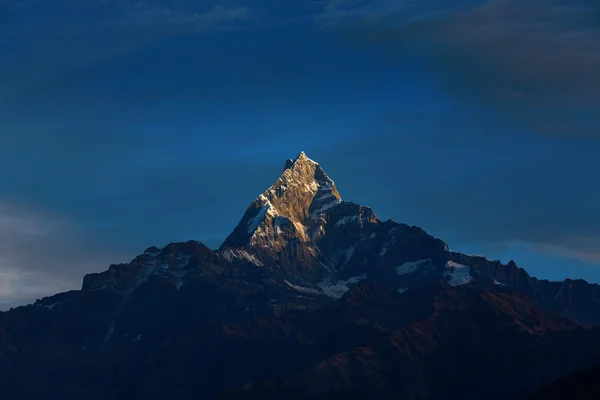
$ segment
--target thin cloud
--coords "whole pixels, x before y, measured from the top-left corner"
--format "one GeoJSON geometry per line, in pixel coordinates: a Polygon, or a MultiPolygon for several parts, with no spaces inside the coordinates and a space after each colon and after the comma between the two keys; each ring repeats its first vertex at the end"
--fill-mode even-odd
{"type": "Polygon", "coordinates": [[[394,4],[385,1],[353,2],[337,1],[316,19],[342,30],[356,40],[371,45],[375,43],[387,45],[399,61],[408,56],[420,56],[426,60],[425,66],[455,98],[494,109],[501,115],[531,130],[548,134],[587,137],[600,137],[600,39],[600,3],[586,0],[533,0],[525,2],[517,0],[463,1],[456,2],[442,1],[419,2],[412,0],[405,0],[394,4]]]}
{"type": "Polygon", "coordinates": [[[237,29],[251,19],[251,9],[241,6],[225,6],[218,3],[200,5],[194,1],[167,5],[163,2],[110,0],[85,1],[63,0],[49,8],[46,2],[32,0],[7,3],[0,18],[0,33],[4,41],[0,46],[10,62],[0,64],[0,102],[5,101],[9,103],[13,97],[62,78],[82,67],[98,64],[142,48],[155,41],[174,36],[237,29]]]}
{"type": "MultiPolygon", "coordinates": [[[[445,117],[429,129],[439,133],[432,145],[447,147],[441,152],[469,158],[478,167],[460,172],[460,177],[449,182],[430,182],[431,191],[413,191],[405,203],[406,209],[427,211],[412,216],[415,223],[443,229],[442,221],[449,225],[447,234],[459,242],[504,246],[517,242],[535,252],[567,257],[591,264],[599,262],[600,235],[598,213],[600,194],[588,177],[598,169],[594,161],[597,144],[581,149],[581,142],[568,139],[600,138],[600,18],[600,3],[586,0],[566,1],[562,0],[422,1],[338,1],[332,1],[316,19],[322,26],[344,34],[355,43],[384,46],[393,61],[401,64],[407,57],[420,57],[425,60],[423,68],[439,81],[456,104],[468,104],[478,110],[477,118],[482,116],[482,106],[486,110],[487,126],[458,128],[454,117],[445,117]],[[477,143],[494,137],[512,144],[511,149],[498,149],[481,160],[477,143]],[[513,156],[522,145],[522,132],[542,133],[544,139],[534,147],[528,145],[524,159],[513,156]],[[448,142],[460,143],[460,149],[448,142]]],[[[405,114],[389,122],[401,130],[408,122],[405,114]]],[[[400,173],[393,179],[404,186],[411,178],[400,173]]],[[[427,157],[437,152],[431,148],[421,154],[422,162],[431,162],[427,157]]],[[[399,206],[396,199],[390,210],[399,206]]]]}
{"type": "Polygon", "coordinates": [[[4,202],[0,204],[0,288],[0,308],[27,303],[58,292],[80,288],[82,278],[84,273],[103,270],[113,261],[120,261],[117,254],[104,253],[103,249],[85,242],[81,230],[67,220],[4,202]]]}
{"type": "Polygon", "coordinates": [[[535,251],[561,256],[565,256],[571,258],[590,264],[600,264],[600,236],[580,237],[568,236],[555,243],[539,243],[527,244],[535,251]]]}
{"type": "Polygon", "coordinates": [[[493,135],[485,130],[486,120],[480,121],[466,110],[455,109],[427,116],[403,117],[405,129],[422,132],[418,137],[402,135],[395,132],[388,135],[355,140],[323,154],[312,156],[332,166],[328,172],[336,182],[345,199],[372,206],[379,217],[418,225],[453,245],[508,246],[513,243],[523,243],[536,252],[565,256],[590,264],[598,263],[600,244],[600,191],[593,179],[600,142],[592,142],[587,146],[564,137],[544,139],[510,132],[509,127],[493,127],[493,135]],[[355,164],[364,154],[365,147],[378,156],[366,163],[355,164]],[[385,176],[385,184],[374,177],[385,176]]]}

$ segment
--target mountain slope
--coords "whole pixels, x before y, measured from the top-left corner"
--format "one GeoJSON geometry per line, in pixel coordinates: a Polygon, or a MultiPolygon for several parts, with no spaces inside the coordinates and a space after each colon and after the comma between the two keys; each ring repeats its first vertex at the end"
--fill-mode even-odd
{"type": "Polygon", "coordinates": [[[558,400],[562,399],[583,400],[594,400],[600,398],[600,365],[559,379],[529,398],[529,400],[558,400]]]}
{"type": "MultiPolygon", "coordinates": [[[[296,372],[272,381],[249,386],[224,398],[257,398],[282,392],[293,393],[300,398],[398,398],[431,399],[457,398],[470,399],[518,399],[526,396],[568,370],[574,370],[581,364],[591,365],[600,354],[600,348],[594,345],[599,330],[583,328],[569,320],[542,311],[522,296],[483,292],[468,288],[434,285],[400,294],[366,280],[354,288],[336,304],[317,312],[337,317],[327,323],[316,340],[319,344],[303,356],[309,360],[308,365],[296,372]],[[327,356],[330,348],[334,354],[327,356]]],[[[320,326],[326,321],[314,316],[313,324],[320,326]]],[[[311,323],[306,323],[311,332],[315,331],[311,323]]]]}
{"type": "Polygon", "coordinates": [[[451,252],[443,241],[428,234],[421,229],[392,221],[381,221],[370,208],[343,201],[334,183],[318,163],[301,153],[295,160],[289,160],[280,178],[250,205],[239,224],[221,247],[221,251],[252,259],[269,270],[272,275],[295,285],[321,291],[338,299],[352,284],[367,278],[390,285],[399,291],[443,280],[452,285],[468,285],[482,290],[511,291],[523,294],[544,308],[587,324],[600,325],[600,286],[580,280],[566,280],[562,282],[551,282],[534,278],[512,261],[506,264],[483,257],[451,252]]]}
{"type": "MultiPolygon", "coordinates": [[[[319,292],[337,299],[354,284],[367,278],[389,285],[398,291],[413,288],[443,280],[452,285],[467,285],[483,290],[521,293],[543,308],[590,325],[600,325],[600,286],[580,280],[553,282],[533,278],[512,261],[506,264],[483,257],[451,252],[443,241],[428,234],[420,228],[390,221],[381,221],[370,208],[343,201],[334,182],[317,162],[300,153],[296,159],[287,161],[282,175],[248,207],[241,220],[216,253],[200,244],[207,257],[214,257],[214,262],[222,267],[228,263],[260,266],[262,276],[273,282],[295,288],[303,294],[319,292]]],[[[196,264],[187,264],[192,250],[186,250],[173,255],[164,265],[162,250],[154,248],[148,250],[129,264],[111,267],[106,273],[87,275],[82,289],[87,290],[113,285],[131,285],[152,275],[161,275],[176,285],[184,284],[186,277],[197,273],[196,264]],[[160,254],[160,265],[152,257],[160,254]]]]}
{"type": "MultiPolygon", "coordinates": [[[[485,292],[466,287],[451,287],[442,282],[401,293],[367,279],[355,286],[337,302],[326,301],[317,307],[282,311],[269,301],[270,291],[247,290],[233,285],[193,279],[178,290],[159,277],[142,284],[123,309],[108,341],[103,328],[89,326],[95,318],[80,322],[102,299],[74,298],[84,308],[79,313],[62,302],[49,309],[32,306],[18,309],[0,319],[0,326],[4,326],[3,349],[0,365],[0,390],[8,398],[43,399],[212,398],[248,384],[281,380],[286,383],[282,390],[295,394],[328,398],[332,395],[369,394],[369,398],[409,396],[425,399],[443,399],[446,393],[461,393],[461,398],[476,399],[485,394],[488,399],[522,398],[563,375],[600,362],[599,332],[541,310],[523,296],[485,292]],[[488,389],[499,379],[504,383],[490,394],[488,389]],[[248,312],[252,304],[266,307],[248,312]],[[37,332],[38,336],[26,337],[27,332],[37,332]],[[87,337],[90,347],[80,344],[87,337]]],[[[97,322],[106,327],[109,317],[97,322]]],[[[252,393],[255,387],[251,386],[244,391],[252,393]]]]}
{"type": "Polygon", "coordinates": [[[58,294],[0,314],[0,392],[9,398],[48,399],[212,398],[247,385],[251,386],[231,396],[298,396],[302,398],[361,395],[376,398],[404,396],[415,399],[443,399],[460,390],[462,398],[522,398],[562,376],[600,363],[599,331],[582,325],[600,325],[599,286],[580,281],[549,282],[533,278],[511,261],[507,264],[449,251],[447,244],[417,227],[379,219],[370,208],[343,201],[334,183],[319,164],[302,153],[294,160],[287,161],[282,176],[250,205],[236,228],[217,251],[197,242],[173,243],[161,249],[152,247],[128,263],[110,266],[106,272],[85,275],[81,290],[58,294]]]}

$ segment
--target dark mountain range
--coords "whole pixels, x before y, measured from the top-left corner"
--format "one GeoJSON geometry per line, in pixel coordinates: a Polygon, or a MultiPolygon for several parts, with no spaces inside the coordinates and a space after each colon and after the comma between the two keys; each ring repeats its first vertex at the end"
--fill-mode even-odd
{"type": "Polygon", "coordinates": [[[537,393],[528,400],[559,400],[563,399],[576,400],[595,400],[600,398],[600,365],[599,365],[584,371],[576,373],[559,379],[537,393]]]}
{"type": "Polygon", "coordinates": [[[281,379],[248,386],[226,398],[237,399],[260,397],[284,390],[306,398],[331,398],[332,394],[340,398],[481,399],[525,398],[534,388],[548,384],[562,368],[577,369],[581,362],[588,365],[599,356],[597,344],[598,330],[582,328],[572,321],[543,312],[529,301],[517,295],[509,295],[438,284],[399,295],[380,285],[367,281],[356,286],[334,306],[335,312],[325,309],[321,311],[326,318],[337,317],[328,323],[313,316],[319,327],[328,326],[325,344],[316,345],[325,352],[333,350],[330,357],[316,357],[308,366],[281,379]],[[354,337],[356,341],[347,344],[338,342],[339,337],[354,337]],[[352,330],[359,330],[361,334],[352,334],[352,330]]]}
{"type": "Polygon", "coordinates": [[[370,208],[343,201],[336,187],[320,165],[302,154],[286,163],[282,176],[250,205],[236,228],[217,251],[196,242],[172,243],[160,249],[153,246],[127,264],[111,265],[106,272],[85,275],[81,290],[58,294],[0,314],[0,391],[6,399],[103,399],[298,398],[523,399],[560,377],[600,364],[600,328],[599,287],[580,280],[553,282],[533,278],[513,262],[505,263],[449,251],[447,244],[416,227],[380,220],[370,208]]]}

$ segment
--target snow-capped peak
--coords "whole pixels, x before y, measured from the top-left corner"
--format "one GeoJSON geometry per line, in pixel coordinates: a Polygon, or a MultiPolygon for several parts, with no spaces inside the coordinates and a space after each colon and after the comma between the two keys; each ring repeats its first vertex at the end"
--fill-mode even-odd
{"type": "Polygon", "coordinates": [[[288,159],[285,164],[284,169],[284,171],[293,167],[297,163],[310,163],[315,165],[319,165],[319,163],[309,158],[304,151],[301,151],[298,156],[294,159],[288,159]]]}
{"type": "Polygon", "coordinates": [[[314,221],[319,219],[329,210],[342,202],[341,197],[337,190],[334,182],[321,167],[317,162],[309,158],[303,151],[293,160],[287,161],[283,172],[279,178],[249,206],[239,226],[226,240],[224,246],[238,246],[244,244],[252,244],[254,235],[269,237],[281,232],[281,226],[291,226],[295,236],[304,241],[310,236],[307,231],[314,221]]]}
{"type": "Polygon", "coordinates": [[[319,164],[315,161],[309,158],[304,151],[301,151],[297,157],[295,161],[296,162],[300,160],[300,161],[309,162],[317,165],[319,164]]]}

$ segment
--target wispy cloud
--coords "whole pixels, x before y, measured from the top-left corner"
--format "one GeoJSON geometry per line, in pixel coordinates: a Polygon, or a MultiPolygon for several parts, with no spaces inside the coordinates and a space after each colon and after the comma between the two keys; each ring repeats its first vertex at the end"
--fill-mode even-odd
{"type": "MultiPolygon", "coordinates": [[[[600,222],[597,217],[600,194],[589,178],[597,169],[593,161],[598,142],[585,144],[575,139],[600,137],[600,3],[586,0],[435,0],[423,1],[411,0],[385,1],[331,0],[316,18],[320,26],[343,34],[355,43],[381,46],[394,62],[400,65],[408,58],[417,57],[423,60],[423,69],[436,79],[457,106],[478,110],[476,118],[488,118],[488,127],[481,123],[479,128],[456,122],[456,116],[435,116],[441,120],[437,124],[419,123],[426,126],[425,132],[439,132],[431,147],[418,156],[421,162],[428,162],[431,155],[442,159],[448,155],[470,159],[476,167],[462,172],[460,177],[447,183],[432,181],[430,191],[414,191],[405,209],[424,210],[413,222],[443,229],[442,220],[448,225],[447,236],[459,242],[511,247],[516,243],[530,251],[574,259],[591,265],[600,262],[600,222]],[[481,140],[488,141],[497,134],[513,144],[511,149],[495,148],[493,154],[484,151],[481,140]],[[525,145],[519,136],[528,131],[544,135],[537,145],[525,145]],[[524,158],[513,156],[521,145],[524,158]],[[437,154],[437,146],[444,147],[441,154],[437,154]],[[465,127],[461,133],[455,130],[460,126],[465,127]]],[[[411,178],[400,173],[392,179],[400,185],[407,185],[411,178]]],[[[411,122],[403,115],[395,120],[399,130],[411,122]]],[[[390,209],[399,206],[396,200],[390,209]]]]}
{"type": "Polygon", "coordinates": [[[353,39],[370,44],[386,44],[399,60],[407,56],[420,56],[425,58],[425,68],[438,77],[449,93],[460,99],[495,109],[504,117],[512,120],[533,131],[551,134],[587,137],[600,137],[600,81],[597,77],[600,66],[600,3],[586,0],[530,0],[448,1],[440,0],[424,1],[406,0],[397,2],[379,1],[347,1],[339,0],[330,2],[318,19],[351,35],[353,39]]]}
{"type": "Polygon", "coordinates": [[[217,2],[204,2],[192,1],[167,3],[155,1],[99,0],[88,1],[62,0],[51,4],[37,0],[23,0],[5,3],[0,18],[0,48],[10,61],[0,64],[0,100],[10,101],[11,97],[64,77],[82,67],[104,62],[139,49],[155,41],[171,36],[196,34],[206,32],[238,29],[251,18],[251,11],[248,7],[233,5],[227,6],[217,2]]]}
{"type": "Polygon", "coordinates": [[[4,202],[0,204],[0,309],[19,304],[27,303],[58,292],[80,288],[83,273],[103,270],[110,262],[119,261],[118,256],[103,253],[101,249],[90,245],[84,246],[85,240],[75,225],[61,218],[45,214],[4,202]]]}
{"type": "Polygon", "coordinates": [[[250,9],[244,6],[226,6],[217,3],[207,6],[206,2],[189,1],[181,3],[170,3],[151,1],[142,1],[128,2],[117,1],[114,14],[104,22],[107,27],[129,30],[136,29],[163,29],[163,34],[191,33],[209,30],[232,29],[238,25],[231,25],[250,19],[250,9]]]}
{"type": "Polygon", "coordinates": [[[414,116],[402,115],[403,132],[394,127],[389,135],[357,140],[338,147],[325,154],[312,156],[328,162],[332,169],[328,171],[342,189],[344,197],[360,203],[371,205],[382,219],[388,218],[420,226],[455,246],[466,245],[511,247],[515,242],[527,250],[574,259],[589,264],[598,264],[600,244],[600,188],[594,184],[596,157],[600,144],[595,141],[588,143],[564,137],[537,137],[511,132],[510,127],[497,125],[486,130],[487,118],[457,108],[448,111],[414,116]],[[356,162],[364,157],[365,148],[377,155],[366,164],[356,162]],[[419,136],[404,135],[405,131],[418,131],[419,136]],[[384,185],[377,177],[385,176],[384,185]]]}
{"type": "Polygon", "coordinates": [[[585,263],[594,264],[600,264],[600,236],[580,237],[569,235],[564,235],[567,236],[554,243],[531,243],[527,244],[532,250],[544,253],[572,258],[585,263]]]}

